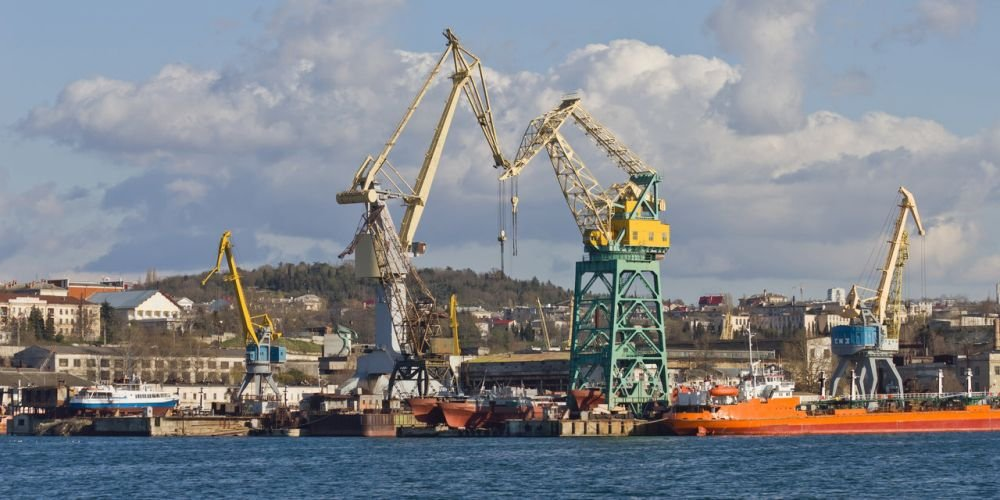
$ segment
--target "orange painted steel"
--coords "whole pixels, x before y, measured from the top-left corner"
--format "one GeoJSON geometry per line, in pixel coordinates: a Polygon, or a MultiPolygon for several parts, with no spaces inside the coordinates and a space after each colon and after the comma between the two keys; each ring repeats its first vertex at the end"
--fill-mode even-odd
{"type": "Polygon", "coordinates": [[[1000,409],[994,409],[987,405],[971,405],[958,409],[871,411],[863,409],[835,409],[823,414],[811,414],[799,408],[800,398],[775,398],[770,400],[754,399],[732,405],[721,405],[713,407],[713,411],[676,411],[667,414],[663,422],[669,432],[679,435],[792,435],[815,434],[857,434],[925,432],[1000,431],[1000,409]]]}

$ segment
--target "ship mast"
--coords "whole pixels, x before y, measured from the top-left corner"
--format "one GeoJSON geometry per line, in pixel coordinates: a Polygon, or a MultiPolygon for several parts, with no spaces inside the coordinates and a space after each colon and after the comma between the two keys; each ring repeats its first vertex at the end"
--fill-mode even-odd
{"type": "Polygon", "coordinates": [[[748,346],[749,356],[750,372],[751,394],[756,394],[756,379],[757,375],[756,370],[756,364],[753,357],[752,336],[753,338],[754,334],[748,327],[747,330],[748,346]]]}

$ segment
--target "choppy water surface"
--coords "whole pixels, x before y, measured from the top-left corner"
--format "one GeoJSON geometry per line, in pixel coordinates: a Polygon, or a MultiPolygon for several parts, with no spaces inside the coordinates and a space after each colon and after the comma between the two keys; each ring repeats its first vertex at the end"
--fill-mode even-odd
{"type": "Polygon", "coordinates": [[[200,497],[326,498],[349,497],[403,498],[590,497],[776,497],[797,498],[890,497],[911,498],[1000,497],[1000,432],[939,434],[760,438],[559,438],[537,439],[494,438],[412,439],[317,438],[45,438],[0,436],[0,498],[97,498],[200,497]]]}

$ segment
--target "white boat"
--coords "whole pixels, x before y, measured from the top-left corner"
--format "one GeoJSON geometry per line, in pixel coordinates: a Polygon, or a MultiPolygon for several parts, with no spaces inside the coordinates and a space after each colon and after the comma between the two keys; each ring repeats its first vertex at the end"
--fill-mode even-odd
{"type": "Polygon", "coordinates": [[[108,412],[132,412],[143,411],[147,408],[151,408],[154,414],[162,415],[168,410],[177,406],[179,399],[177,395],[159,390],[148,384],[135,380],[127,383],[104,384],[86,388],[70,398],[68,408],[78,410],[108,412]]]}

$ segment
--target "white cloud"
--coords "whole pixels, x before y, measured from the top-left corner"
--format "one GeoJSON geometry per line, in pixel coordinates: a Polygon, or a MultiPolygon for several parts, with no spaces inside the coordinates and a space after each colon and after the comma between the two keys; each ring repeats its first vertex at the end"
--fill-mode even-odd
{"type": "Polygon", "coordinates": [[[732,83],[718,96],[717,106],[733,128],[741,132],[756,133],[784,132],[797,128],[802,122],[801,110],[803,95],[801,74],[804,58],[813,40],[815,19],[819,1],[773,0],[752,1],[727,0],[706,22],[706,27],[714,33],[722,48],[741,57],[743,61],[740,80],[732,83]]]}
{"type": "Polygon", "coordinates": [[[208,187],[204,183],[193,180],[178,179],[167,184],[166,189],[173,194],[178,197],[181,204],[185,204],[191,201],[199,200],[204,198],[208,191],[208,187]]]}
{"type": "Polygon", "coordinates": [[[874,88],[874,83],[871,77],[867,72],[860,68],[852,68],[836,76],[833,80],[831,87],[831,92],[833,96],[838,97],[853,95],[870,95],[874,88]]]}
{"type": "MultiPolygon", "coordinates": [[[[282,262],[296,262],[300,261],[315,262],[336,262],[336,256],[344,250],[346,244],[329,239],[318,239],[298,237],[292,237],[265,231],[259,231],[254,234],[256,244],[265,250],[266,254],[265,261],[273,263],[282,262]]],[[[353,236],[347,235],[348,240],[353,236]]]]}
{"type": "Polygon", "coordinates": [[[93,192],[62,192],[53,182],[34,186],[19,192],[12,191],[0,185],[0,252],[0,281],[21,280],[60,274],[79,269],[80,265],[107,252],[111,243],[104,238],[106,224],[118,222],[115,214],[101,214],[98,209],[98,200],[93,192]]]}
{"type": "MultiPolygon", "coordinates": [[[[858,275],[886,209],[893,210],[901,183],[913,191],[928,222],[927,261],[940,287],[995,280],[988,274],[966,275],[964,262],[976,262],[976,269],[992,270],[1000,238],[985,230],[1000,213],[996,167],[1000,159],[1000,128],[960,138],[932,120],[871,110],[855,120],[829,110],[805,114],[801,108],[803,63],[813,39],[816,4],[793,2],[726,2],[708,22],[722,46],[740,58],[739,66],[719,58],[672,54],[663,48],[636,40],[614,40],[580,47],[547,72],[500,73],[488,68],[491,98],[505,150],[511,156],[527,121],[556,104],[563,93],[580,89],[587,108],[663,175],[674,245],[665,261],[666,274],[694,289],[696,283],[731,284],[736,293],[770,279],[778,283],[824,283],[845,287],[858,275]]],[[[112,218],[103,246],[58,255],[79,268],[117,272],[147,269],[201,269],[223,228],[244,235],[240,264],[305,260],[333,260],[351,238],[360,214],[357,207],[339,207],[333,201],[366,154],[378,152],[437,56],[388,46],[381,36],[392,10],[380,4],[304,2],[279,8],[263,39],[249,48],[239,67],[204,69],[173,63],[142,83],[92,77],[69,84],[52,105],[36,107],[18,125],[24,135],[47,138],[136,167],[133,177],[106,190],[100,205],[91,196],[89,209],[112,218]]],[[[459,109],[418,237],[431,247],[417,265],[498,268],[496,183],[488,149],[467,109],[459,109]]],[[[516,275],[534,275],[568,285],[583,248],[545,158],[537,158],[521,177],[521,256],[508,264],[516,275]]],[[[420,164],[448,84],[437,83],[391,157],[392,164],[411,175],[420,164]]],[[[591,145],[575,144],[600,180],[608,184],[623,178],[591,145]]],[[[50,221],[80,208],[34,203],[31,221],[50,221]]],[[[72,239],[54,229],[51,242],[66,248],[72,239]]],[[[0,261],[0,272],[18,270],[7,261],[0,261]]],[[[26,245],[13,253],[26,259],[26,245]]],[[[12,209],[0,200],[0,214],[12,209]]]]}
{"type": "MultiPolygon", "coordinates": [[[[978,244],[980,239],[978,226],[973,222],[964,222],[956,220],[941,220],[932,222],[925,235],[926,257],[930,262],[929,274],[936,277],[942,277],[966,260],[978,244]]],[[[920,244],[915,231],[912,239],[914,245],[920,244]]]]}
{"type": "Polygon", "coordinates": [[[976,25],[978,18],[978,5],[976,0],[921,0],[914,9],[914,18],[908,22],[893,27],[876,42],[875,47],[878,48],[891,40],[897,40],[912,45],[916,45],[922,43],[932,36],[939,35],[951,37],[959,36],[968,29],[976,25]]]}

